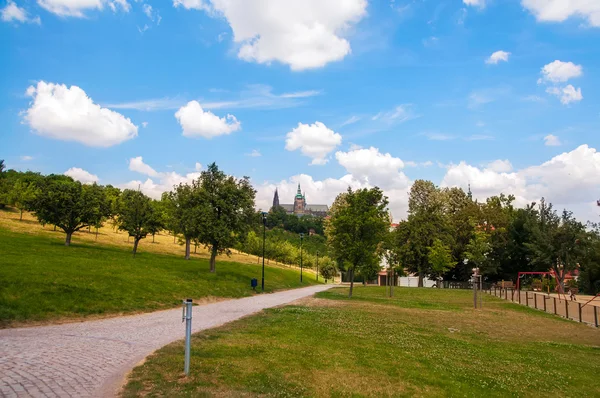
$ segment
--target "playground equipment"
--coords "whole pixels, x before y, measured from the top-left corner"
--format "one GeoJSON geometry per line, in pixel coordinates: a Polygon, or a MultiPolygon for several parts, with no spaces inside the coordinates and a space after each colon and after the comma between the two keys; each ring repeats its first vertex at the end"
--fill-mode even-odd
{"type": "MultiPolygon", "coordinates": [[[[553,277],[551,278],[555,278],[556,276],[554,271],[549,271],[551,272],[520,272],[518,273],[516,289],[519,293],[520,291],[520,284],[521,276],[524,275],[540,275],[545,276],[548,278],[553,277]]],[[[561,293],[566,301],[566,295],[564,291],[564,290],[560,284],[557,284],[557,291],[560,301],[561,293]]],[[[548,288],[547,294],[548,293],[549,294],[550,293],[549,289],[549,283],[547,284],[548,288]]]]}
{"type": "Polygon", "coordinates": [[[583,304],[581,308],[585,307],[586,305],[590,303],[594,300],[598,298],[600,298],[600,293],[598,294],[597,294],[589,300],[584,304],[583,304]]]}

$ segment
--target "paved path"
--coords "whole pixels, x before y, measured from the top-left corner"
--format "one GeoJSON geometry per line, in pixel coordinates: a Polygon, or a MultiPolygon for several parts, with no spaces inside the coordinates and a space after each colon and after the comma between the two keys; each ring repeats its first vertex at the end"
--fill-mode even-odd
{"type": "MultiPolygon", "coordinates": [[[[113,397],[120,386],[125,374],[144,358],[159,348],[171,342],[183,339],[185,332],[181,308],[146,314],[51,326],[0,330],[0,397],[39,396],[58,397],[113,397]]],[[[282,305],[333,287],[320,285],[310,287],[255,296],[194,307],[193,318],[193,332],[215,327],[267,308],[282,305]]]]}

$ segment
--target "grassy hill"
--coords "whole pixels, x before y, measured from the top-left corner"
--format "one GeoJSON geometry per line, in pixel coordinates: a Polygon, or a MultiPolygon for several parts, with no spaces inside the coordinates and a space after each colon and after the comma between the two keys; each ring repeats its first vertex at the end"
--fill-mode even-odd
{"type": "MultiPolygon", "coordinates": [[[[136,258],[132,257],[126,234],[116,233],[109,228],[101,228],[97,240],[95,233],[82,232],[74,235],[72,247],[64,247],[64,235],[49,226],[42,227],[27,214],[21,222],[18,213],[0,210],[0,326],[5,327],[28,323],[113,314],[142,312],[177,307],[183,298],[192,297],[195,301],[229,297],[241,297],[255,294],[250,287],[250,278],[260,279],[261,266],[257,262],[257,258],[238,253],[229,258],[222,256],[218,257],[216,274],[209,274],[208,253],[201,248],[191,261],[184,260],[182,247],[173,242],[173,236],[159,235],[154,244],[151,237],[142,241],[136,258]]],[[[314,273],[305,273],[304,283],[300,284],[298,270],[276,265],[272,263],[265,271],[266,292],[315,284],[314,273]]]]}

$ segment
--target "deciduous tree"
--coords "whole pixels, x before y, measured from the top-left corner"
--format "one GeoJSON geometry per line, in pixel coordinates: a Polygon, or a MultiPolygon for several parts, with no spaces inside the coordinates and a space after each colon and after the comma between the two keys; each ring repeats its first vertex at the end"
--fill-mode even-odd
{"type": "Polygon", "coordinates": [[[379,188],[375,187],[371,189],[361,189],[354,191],[350,187],[346,193],[340,194],[332,206],[331,215],[326,228],[328,240],[334,257],[338,264],[345,264],[351,281],[349,297],[352,297],[354,278],[355,273],[363,271],[367,273],[379,266],[381,252],[377,248],[383,239],[390,226],[390,218],[387,209],[388,201],[379,188]]]}
{"type": "Polygon", "coordinates": [[[127,232],[134,239],[133,254],[135,257],[138,246],[140,240],[146,237],[151,230],[151,226],[153,214],[153,209],[151,203],[151,199],[138,190],[125,189],[121,194],[118,200],[117,209],[117,213],[119,229],[127,232]]]}

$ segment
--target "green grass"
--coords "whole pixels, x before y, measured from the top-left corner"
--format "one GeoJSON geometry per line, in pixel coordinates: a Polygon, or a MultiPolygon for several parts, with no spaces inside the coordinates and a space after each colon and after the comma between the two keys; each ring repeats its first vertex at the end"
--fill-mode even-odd
{"type": "MultiPolygon", "coordinates": [[[[242,297],[254,294],[249,284],[252,277],[260,280],[261,266],[217,260],[217,274],[210,274],[208,261],[204,259],[184,260],[182,256],[154,254],[142,251],[134,259],[130,251],[122,247],[87,244],[74,244],[70,247],[64,247],[64,236],[51,236],[24,234],[0,229],[0,326],[5,327],[35,321],[56,320],[62,318],[78,318],[93,315],[140,312],[171,308],[179,305],[184,298],[202,299],[208,297],[242,297]]],[[[293,288],[316,283],[313,274],[304,274],[304,284],[300,284],[298,271],[267,266],[265,271],[266,291],[293,288]]]]}
{"type": "Polygon", "coordinates": [[[159,350],[134,370],[124,391],[123,396],[211,397],[266,396],[282,397],[329,396],[333,397],[492,396],[600,396],[600,361],[600,331],[577,323],[564,321],[533,310],[519,311],[496,298],[486,296],[483,310],[473,310],[471,291],[406,288],[396,289],[394,299],[385,298],[385,288],[358,287],[352,300],[347,300],[347,288],[335,288],[301,304],[271,309],[222,327],[197,334],[193,337],[191,375],[187,378],[183,376],[183,343],[177,342],[159,350]]]}

